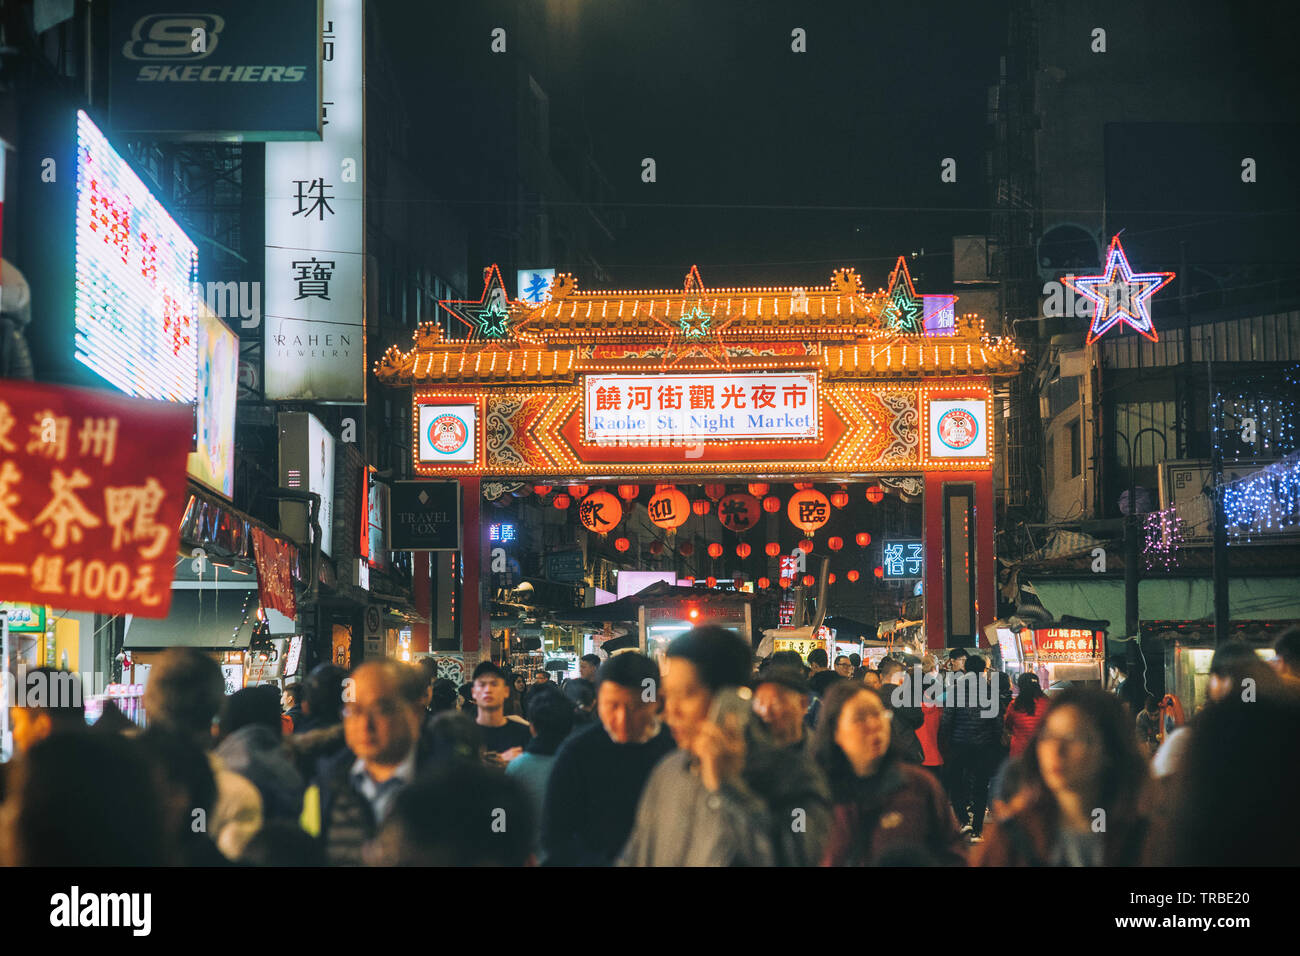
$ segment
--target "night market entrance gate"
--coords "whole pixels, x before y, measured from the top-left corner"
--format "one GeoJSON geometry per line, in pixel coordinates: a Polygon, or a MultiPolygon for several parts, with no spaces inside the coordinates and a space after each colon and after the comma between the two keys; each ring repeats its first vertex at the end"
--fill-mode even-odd
{"type": "Polygon", "coordinates": [[[464,337],[449,338],[437,322],[419,326],[411,350],[389,349],[375,368],[382,383],[412,388],[412,446],[417,476],[458,480],[462,489],[462,647],[466,664],[488,653],[489,629],[485,600],[490,546],[484,495],[543,485],[579,512],[590,495],[615,492],[621,483],[644,482],[654,488],[647,515],[671,538],[677,509],[655,501],[683,481],[742,495],[765,483],[800,484],[778,507],[820,548],[816,531],[826,521],[820,503],[839,494],[841,483],[864,482],[868,495],[895,493],[923,501],[923,531],[897,558],[920,560],[928,646],[974,646],[995,615],[993,465],[996,452],[992,392],[995,377],[1015,375],[1024,357],[1009,338],[989,336],[977,316],[956,314],[952,295],[919,295],[900,257],[886,289],[868,294],[855,271],[837,269],[827,287],[705,289],[694,266],[681,289],[579,292],[572,276],[558,275],[542,304],[510,300],[496,266],[486,269],[481,299],[439,303],[465,326],[464,337]]]}

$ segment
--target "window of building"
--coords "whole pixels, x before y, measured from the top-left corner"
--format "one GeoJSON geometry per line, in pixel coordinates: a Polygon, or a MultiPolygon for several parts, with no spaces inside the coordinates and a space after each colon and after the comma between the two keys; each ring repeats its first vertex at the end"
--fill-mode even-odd
{"type": "Polygon", "coordinates": [[[1081,421],[1076,419],[1067,425],[1066,429],[1070,448],[1070,478],[1078,477],[1082,472],[1081,421]]]}

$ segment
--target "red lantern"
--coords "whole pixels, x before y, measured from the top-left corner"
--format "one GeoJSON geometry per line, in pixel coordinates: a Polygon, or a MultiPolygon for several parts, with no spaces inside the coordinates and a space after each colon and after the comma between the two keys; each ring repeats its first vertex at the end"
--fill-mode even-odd
{"type": "Polygon", "coordinates": [[[656,540],[650,543],[649,549],[650,553],[655,556],[658,556],[662,554],[664,549],[664,544],[660,541],[656,540]]]}
{"type": "Polygon", "coordinates": [[[752,550],[750,544],[742,542],[736,546],[736,553],[739,558],[746,559],[750,556],[752,550]]]}
{"type": "Polygon", "coordinates": [[[723,546],[715,541],[708,546],[707,552],[710,557],[715,559],[721,557],[723,550],[723,546]]]}
{"type": "Polygon", "coordinates": [[[850,569],[852,570],[848,571],[846,577],[851,582],[857,582],[860,577],[859,571],[855,569],[850,569]]]}
{"type": "Polygon", "coordinates": [[[757,524],[761,516],[760,505],[757,499],[748,494],[738,493],[725,496],[718,502],[718,520],[728,530],[738,533],[748,531],[757,524]]]}
{"type": "Polygon", "coordinates": [[[589,486],[585,484],[574,484],[569,486],[569,490],[574,497],[581,498],[586,496],[589,490],[589,486]]]}
{"type": "Polygon", "coordinates": [[[534,493],[539,496],[543,497],[550,493],[552,487],[544,485],[535,485],[533,488],[534,493]]]}
{"type": "Polygon", "coordinates": [[[883,579],[884,575],[884,570],[882,566],[877,566],[873,572],[876,578],[883,579]]]}
{"type": "Polygon", "coordinates": [[[626,501],[631,501],[635,499],[639,496],[640,486],[633,484],[620,484],[617,489],[619,497],[626,501]]]}
{"type": "Polygon", "coordinates": [[[810,490],[814,487],[812,483],[802,482],[798,482],[794,484],[794,488],[798,491],[806,490],[810,490]]]}
{"type": "Polygon", "coordinates": [[[713,576],[709,576],[706,580],[707,587],[711,588],[715,588],[717,585],[717,578],[713,576]]]}
{"type": "Polygon", "coordinates": [[[856,534],[855,539],[856,543],[861,547],[865,547],[869,545],[872,539],[870,534],[866,532],[860,532],[856,534]]]}
{"type": "Polygon", "coordinates": [[[672,486],[662,486],[662,490],[657,491],[648,504],[648,515],[655,525],[666,530],[674,530],[685,522],[690,512],[690,505],[685,495],[672,486]]]}
{"type": "Polygon", "coordinates": [[[827,542],[828,547],[833,551],[837,551],[841,550],[844,544],[843,539],[837,536],[830,537],[827,542]]]}
{"type": "Polygon", "coordinates": [[[689,576],[681,579],[685,586],[689,587],[694,586],[695,582],[694,577],[689,577],[689,576]]]}
{"type": "Polygon", "coordinates": [[[715,501],[722,497],[726,494],[726,484],[705,484],[704,489],[705,493],[709,499],[715,501]]]}
{"type": "Polygon", "coordinates": [[[752,483],[747,486],[749,494],[756,497],[761,498],[766,495],[770,489],[769,483],[752,483]]]}
{"type": "Polygon", "coordinates": [[[830,573],[828,577],[828,584],[836,584],[836,576],[834,573],[830,573]]]}
{"type": "Polygon", "coordinates": [[[781,502],[776,496],[771,496],[763,499],[762,506],[765,512],[770,513],[777,513],[781,508],[781,502]]]}
{"type": "Polygon", "coordinates": [[[606,534],[619,524],[623,516],[623,507],[619,499],[605,491],[597,491],[586,497],[580,502],[578,510],[581,522],[587,530],[600,534],[606,534]]]}
{"type": "Polygon", "coordinates": [[[770,579],[766,577],[761,577],[757,579],[757,585],[761,590],[765,590],[769,588],[771,584],[770,579]]]}
{"type": "Polygon", "coordinates": [[[850,498],[847,492],[842,490],[834,493],[830,497],[831,503],[838,509],[843,509],[848,505],[850,498]]]}
{"type": "Polygon", "coordinates": [[[680,544],[678,549],[680,554],[684,557],[689,557],[693,555],[694,549],[693,541],[685,541],[680,544]]]}
{"type": "Polygon", "coordinates": [[[781,577],[778,583],[782,589],[788,589],[792,584],[791,578],[787,577],[781,577]]]}
{"type": "Polygon", "coordinates": [[[814,543],[809,539],[804,539],[798,543],[798,548],[806,554],[810,554],[814,548],[814,543]]]}
{"type": "Polygon", "coordinates": [[[553,506],[557,509],[561,510],[566,509],[570,506],[572,500],[568,494],[557,494],[553,499],[553,506]]]}
{"type": "Polygon", "coordinates": [[[709,501],[702,499],[693,502],[691,507],[694,514],[698,516],[704,516],[709,513],[711,505],[709,501]]]}
{"type": "Polygon", "coordinates": [[[787,516],[792,523],[806,534],[812,534],[828,522],[831,506],[825,495],[815,490],[801,490],[792,496],[787,506],[787,516]]]}
{"type": "Polygon", "coordinates": [[[780,552],[780,545],[776,542],[770,542],[766,544],[765,549],[766,554],[771,557],[776,557],[780,552]]]}
{"type": "Polygon", "coordinates": [[[812,587],[815,582],[814,576],[810,574],[805,574],[802,580],[805,587],[812,587]]]}
{"type": "Polygon", "coordinates": [[[628,538],[625,537],[621,537],[615,540],[615,547],[617,551],[621,553],[626,552],[630,549],[630,542],[628,538]]]}
{"type": "Polygon", "coordinates": [[[865,494],[867,500],[873,504],[877,504],[882,501],[885,495],[884,489],[878,485],[872,485],[867,488],[865,494]]]}

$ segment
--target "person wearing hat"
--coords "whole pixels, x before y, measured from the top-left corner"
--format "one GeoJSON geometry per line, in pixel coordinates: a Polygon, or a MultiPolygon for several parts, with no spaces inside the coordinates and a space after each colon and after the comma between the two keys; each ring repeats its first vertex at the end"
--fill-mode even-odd
{"type": "Polygon", "coordinates": [[[803,719],[811,699],[811,691],[801,672],[779,664],[762,669],[756,681],[753,699],[754,713],[767,729],[775,746],[782,749],[805,750],[810,736],[805,730],[803,719]]]}
{"type": "MultiPolygon", "coordinates": [[[[511,691],[505,672],[491,661],[483,661],[474,670],[472,680],[472,694],[477,710],[476,722],[482,734],[489,763],[505,765],[520,755],[532,739],[531,728],[527,721],[517,717],[507,717],[503,709],[511,691]]],[[[540,691],[530,689],[529,700],[540,691]]]]}

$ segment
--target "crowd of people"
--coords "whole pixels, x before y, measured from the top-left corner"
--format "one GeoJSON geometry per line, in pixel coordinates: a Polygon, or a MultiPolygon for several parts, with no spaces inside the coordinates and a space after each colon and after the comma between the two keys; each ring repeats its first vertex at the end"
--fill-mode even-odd
{"type": "Polygon", "coordinates": [[[945,660],[885,657],[874,669],[856,658],[782,652],[757,662],[748,643],[732,631],[705,625],[674,639],[660,663],[634,651],[582,658],[579,676],[559,684],[544,671],[532,677],[483,661],[463,688],[440,676],[431,660],[416,666],[381,659],[347,672],[326,663],[284,690],[256,685],[226,697],[218,664],[195,650],[172,648],[154,665],[145,692],[147,727],[141,730],[110,707],[88,728],[77,696],[12,708],[16,760],[0,766],[0,861],[7,865],[219,865],[934,866],[1287,865],[1300,859],[1300,839],[1288,824],[1300,755],[1300,632],[1281,637],[1273,667],[1239,641],[1216,650],[1204,709],[1167,734],[1149,704],[1132,714],[1120,697],[1100,689],[1069,688],[1049,697],[1029,673],[1013,686],[980,656],[953,650],[945,660]]]}

